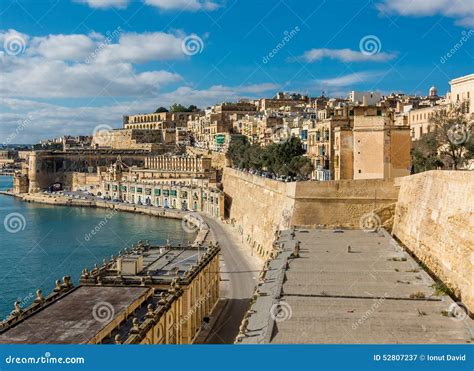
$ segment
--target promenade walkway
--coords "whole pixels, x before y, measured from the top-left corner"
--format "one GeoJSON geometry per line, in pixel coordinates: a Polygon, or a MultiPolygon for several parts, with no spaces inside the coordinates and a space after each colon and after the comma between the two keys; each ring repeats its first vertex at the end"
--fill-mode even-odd
{"type": "Polygon", "coordinates": [[[440,288],[415,260],[401,248],[393,238],[383,230],[373,233],[356,230],[311,230],[297,229],[293,237],[290,231],[283,231],[278,242],[281,248],[276,258],[270,262],[265,277],[260,281],[248,319],[244,336],[239,339],[243,343],[467,343],[473,341],[474,331],[473,322],[451,298],[443,293],[440,288]],[[300,240],[300,253],[298,258],[290,257],[300,240]]]}

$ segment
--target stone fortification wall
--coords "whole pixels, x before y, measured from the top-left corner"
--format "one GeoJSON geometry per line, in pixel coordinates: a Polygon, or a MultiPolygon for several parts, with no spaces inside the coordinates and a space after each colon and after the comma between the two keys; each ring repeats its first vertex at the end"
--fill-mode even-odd
{"type": "Polygon", "coordinates": [[[286,183],[252,175],[229,168],[225,168],[223,179],[224,191],[226,195],[226,214],[241,233],[244,240],[259,254],[265,257],[270,254],[276,231],[289,228],[293,226],[314,227],[332,227],[359,228],[361,218],[372,210],[392,204],[397,200],[398,190],[394,185],[393,181],[375,180],[314,182],[300,182],[286,183]]]}
{"type": "Polygon", "coordinates": [[[393,233],[403,244],[457,295],[470,310],[474,313],[474,287],[473,283],[474,241],[474,172],[464,171],[429,171],[400,179],[400,195],[395,211],[393,233]]]}

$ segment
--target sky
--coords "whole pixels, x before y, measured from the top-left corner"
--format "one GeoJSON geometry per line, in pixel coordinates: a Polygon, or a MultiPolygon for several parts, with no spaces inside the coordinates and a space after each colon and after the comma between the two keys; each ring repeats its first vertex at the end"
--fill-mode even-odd
{"type": "Polygon", "coordinates": [[[433,84],[442,96],[449,90],[449,80],[474,72],[474,0],[468,0],[123,0],[1,0],[0,8],[0,144],[35,143],[42,139],[65,135],[90,135],[99,127],[121,128],[123,115],[152,112],[158,107],[179,103],[204,108],[213,104],[242,98],[273,97],[277,91],[298,92],[313,96],[326,95],[345,98],[351,90],[378,91],[384,94],[395,92],[426,95],[433,84]]]}

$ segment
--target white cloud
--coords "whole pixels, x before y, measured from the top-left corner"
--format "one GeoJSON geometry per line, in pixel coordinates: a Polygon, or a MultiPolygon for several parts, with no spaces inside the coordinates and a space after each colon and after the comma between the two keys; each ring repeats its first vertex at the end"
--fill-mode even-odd
{"type": "Polygon", "coordinates": [[[50,35],[46,37],[34,37],[29,48],[29,53],[39,55],[49,59],[72,60],[85,59],[89,54],[93,52],[96,44],[95,40],[85,35],[79,34],[65,35],[59,34],[57,35],[50,35]]]}
{"type": "Polygon", "coordinates": [[[18,35],[25,39],[26,56],[39,56],[48,59],[54,59],[80,62],[93,61],[103,63],[117,63],[121,62],[132,63],[142,63],[157,60],[173,60],[187,57],[182,48],[183,39],[188,35],[182,33],[174,34],[161,32],[133,33],[124,33],[120,27],[115,30],[104,35],[99,33],[93,32],[88,35],[80,34],[62,35],[64,34],[49,35],[45,37],[34,37],[29,41],[29,37],[10,29],[7,33],[0,33],[0,37],[6,38],[18,35]]]}
{"type": "Polygon", "coordinates": [[[145,4],[152,6],[157,7],[164,10],[176,10],[193,11],[206,10],[211,11],[216,9],[220,7],[220,4],[212,1],[204,0],[144,0],[145,4]]]}
{"type": "Polygon", "coordinates": [[[116,63],[112,65],[104,64],[68,64],[63,61],[38,58],[18,59],[3,64],[4,68],[0,72],[0,95],[11,97],[44,97],[53,98],[112,96],[132,96],[147,93],[151,95],[155,94],[157,90],[165,84],[178,81],[182,78],[177,74],[163,70],[140,72],[136,72],[132,65],[127,63],[116,63]]]}
{"type": "Polygon", "coordinates": [[[358,72],[344,75],[332,78],[317,80],[316,83],[318,86],[327,87],[343,87],[368,82],[381,75],[381,73],[379,72],[363,71],[365,72],[358,72]]]}
{"type": "MultiPolygon", "coordinates": [[[[168,11],[176,10],[189,11],[199,11],[203,10],[212,11],[222,6],[216,2],[208,0],[143,0],[144,4],[168,11]]],[[[112,8],[125,9],[129,4],[131,0],[73,0],[79,3],[86,4],[92,8],[97,9],[105,9],[112,8]]]]}
{"type": "Polygon", "coordinates": [[[122,9],[126,8],[128,5],[130,0],[75,0],[76,2],[86,4],[92,8],[99,9],[117,8],[122,9]]]}
{"type": "Polygon", "coordinates": [[[396,57],[396,53],[390,53],[380,52],[372,54],[367,53],[363,53],[360,51],[356,51],[348,49],[330,49],[323,48],[319,49],[312,49],[307,51],[301,56],[296,58],[308,62],[314,62],[326,58],[343,61],[344,62],[384,62],[392,59],[396,57]]]}
{"type": "Polygon", "coordinates": [[[155,60],[170,60],[185,57],[182,47],[182,41],[186,35],[181,36],[160,32],[138,34],[136,33],[125,33],[121,35],[118,43],[106,45],[97,54],[97,61],[103,63],[112,63],[120,61],[125,62],[140,63],[155,60]]]}
{"type": "Polygon", "coordinates": [[[93,32],[88,35],[78,34],[67,35],[61,34],[33,37],[11,30],[0,32],[0,42],[6,46],[0,54],[0,95],[10,97],[43,97],[54,98],[112,96],[135,96],[144,94],[155,95],[162,86],[182,80],[180,75],[172,71],[161,70],[137,71],[134,65],[146,62],[190,58],[182,51],[182,40],[187,36],[181,33],[173,34],[158,32],[138,34],[134,33],[125,33],[119,28],[105,35],[93,32]]]}
{"type": "Polygon", "coordinates": [[[425,0],[421,1],[407,0],[383,0],[381,3],[377,4],[377,8],[383,13],[392,14],[398,14],[404,16],[425,16],[442,15],[448,17],[455,18],[457,24],[467,27],[474,27],[474,1],[470,0],[425,0]]]}

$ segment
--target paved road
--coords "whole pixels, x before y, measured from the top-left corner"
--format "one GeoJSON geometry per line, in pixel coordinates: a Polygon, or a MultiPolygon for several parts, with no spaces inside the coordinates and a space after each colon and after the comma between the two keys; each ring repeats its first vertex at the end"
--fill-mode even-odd
{"type": "Polygon", "coordinates": [[[226,344],[233,343],[238,333],[239,327],[244,315],[249,307],[249,302],[255,286],[257,277],[259,272],[249,264],[240,247],[219,222],[213,219],[203,217],[213,232],[215,237],[220,244],[223,261],[221,261],[221,274],[223,282],[227,287],[226,292],[227,301],[220,315],[218,320],[207,339],[205,343],[214,344],[226,344]]]}
{"type": "MultiPolygon", "coordinates": [[[[221,285],[225,288],[221,292],[222,297],[227,299],[224,307],[205,342],[211,344],[228,344],[233,343],[244,315],[249,308],[249,304],[250,298],[254,290],[259,270],[247,262],[249,258],[245,256],[238,242],[235,241],[235,237],[230,234],[221,223],[216,220],[200,214],[210,227],[216,239],[220,244],[222,257],[221,260],[221,285]]],[[[65,190],[64,194],[78,197],[88,200],[95,200],[106,201],[96,196],[88,195],[83,192],[78,191],[74,192],[65,190]]],[[[146,205],[133,205],[145,209],[149,208],[158,209],[157,207],[146,205]]],[[[120,204],[120,202],[108,200],[107,203],[120,204]]]]}

